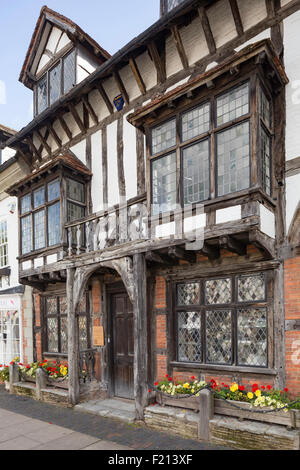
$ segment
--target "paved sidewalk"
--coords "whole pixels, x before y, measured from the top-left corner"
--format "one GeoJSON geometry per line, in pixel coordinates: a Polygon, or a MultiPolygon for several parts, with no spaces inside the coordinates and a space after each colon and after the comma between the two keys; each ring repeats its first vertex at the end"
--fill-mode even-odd
{"type": "Polygon", "coordinates": [[[71,409],[67,409],[44,403],[38,402],[30,398],[11,395],[5,391],[4,387],[0,385],[0,450],[147,450],[221,450],[221,447],[214,446],[196,441],[171,436],[131,424],[126,424],[107,418],[88,414],[71,409]]]}

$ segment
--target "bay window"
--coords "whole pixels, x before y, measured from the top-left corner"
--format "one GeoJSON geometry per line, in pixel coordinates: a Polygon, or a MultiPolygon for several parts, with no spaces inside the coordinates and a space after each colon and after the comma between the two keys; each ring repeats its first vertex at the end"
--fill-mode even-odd
{"type": "Polygon", "coordinates": [[[198,104],[189,107],[185,104],[178,107],[177,111],[168,119],[147,129],[148,134],[151,181],[151,197],[152,215],[174,210],[177,204],[181,207],[223,197],[258,185],[270,197],[272,190],[272,106],[270,97],[265,91],[259,79],[252,76],[239,83],[222,91],[214,90],[206,97],[198,98],[198,104]],[[255,168],[252,163],[254,150],[257,163],[257,174],[254,175],[255,168]],[[253,148],[254,139],[259,143],[253,148]]]}
{"type": "Polygon", "coordinates": [[[253,367],[264,368],[268,367],[268,325],[270,313],[270,295],[267,288],[268,284],[269,273],[261,273],[230,275],[223,277],[178,283],[174,288],[174,297],[176,317],[176,329],[175,336],[177,340],[177,362],[213,365],[219,365],[253,367]]]}

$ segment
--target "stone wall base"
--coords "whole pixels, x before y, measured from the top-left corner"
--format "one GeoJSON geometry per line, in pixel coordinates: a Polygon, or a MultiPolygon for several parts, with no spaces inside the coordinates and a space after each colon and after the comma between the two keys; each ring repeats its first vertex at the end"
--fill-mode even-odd
{"type": "MultiPolygon", "coordinates": [[[[224,446],[235,449],[252,450],[300,450],[300,430],[287,430],[285,426],[267,424],[246,420],[241,422],[236,418],[229,418],[216,415],[210,422],[210,438],[209,442],[220,446],[224,446]]],[[[164,406],[148,406],[145,411],[145,422],[148,427],[159,431],[181,436],[185,438],[198,439],[198,430],[199,414],[195,412],[164,406]]]]}

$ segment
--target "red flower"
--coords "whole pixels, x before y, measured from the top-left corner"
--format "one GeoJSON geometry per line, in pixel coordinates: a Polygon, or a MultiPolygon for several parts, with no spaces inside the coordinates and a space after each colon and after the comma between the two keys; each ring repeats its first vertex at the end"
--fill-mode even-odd
{"type": "Polygon", "coordinates": [[[264,390],[265,390],[265,386],[261,386],[261,389],[264,390]]]}
{"type": "Polygon", "coordinates": [[[257,384],[253,384],[252,387],[252,391],[255,393],[258,389],[259,388],[257,384]]]}
{"type": "Polygon", "coordinates": [[[172,382],[172,378],[170,376],[168,379],[169,382],[172,382]]]}
{"type": "Polygon", "coordinates": [[[167,373],[165,376],[167,379],[169,377],[167,373]]]}
{"type": "Polygon", "coordinates": [[[150,388],[148,391],[150,394],[152,392],[150,388]]]}
{"type": "Polygon", "coordinates": [[[270,391],[272,388],[272,386],[268,385],[267,384],[267,389],[270,391]]]}
{"type": "Polygon", "coordinates": [[[28,365],[27,364],[26,369],[30,369],[30,365],[28,365]]]}
{"type": "Polygon", "coordinates": [[[243,392],[245,389],[245,387],[243,386],[239,386],[239,391],[243,392]]]}
{"type": "Polygon", "coordinates": [[[154,385],[157,386],[159,385],[159,382],[155,382],[154,385]]]}
{"type": "Polygon", "coordinates": [[[288,393],[287,392],[290,390],[288,388],[284,388],[284,392],[288,393]]]}
{"type": "MultiPolygon", "coordinates": [[[[21,366],[23,366],[23,364],[21,363],[18,364],[21,366]]],[[[0,365],[0,367],[1,367],[1,366],[0,365]]]]}
{"type": "Polygon", "coordinates": [[[196,380],[196,378],[197,377],[193,376],[192,375],[191,380],[196,380]]]}
{"type": "Polygon", "coordinates": [[[13,365],[14,363],[14,361],[10,362],[10,365],[13,365]]]}

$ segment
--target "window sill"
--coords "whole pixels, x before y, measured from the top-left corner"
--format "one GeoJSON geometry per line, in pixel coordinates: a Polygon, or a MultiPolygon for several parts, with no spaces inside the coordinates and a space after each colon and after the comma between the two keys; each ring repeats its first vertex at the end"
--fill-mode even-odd
{"type": "Polygon", "coordinates": [[[268,368],[264,368],[250,367],[218,365],[198,364],[192,363],[170,362],[170,366],[175,369],[184,369],[205,371],[238,373],[249,374],[253,375],[254,374],[261,375],[276,376],[277,374],[276,370],[268,368]]]}

